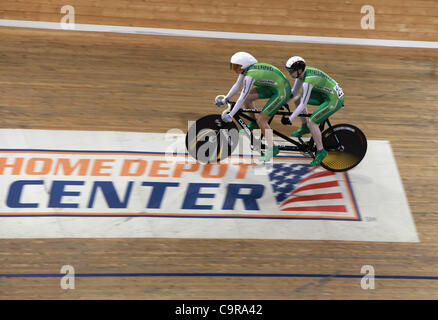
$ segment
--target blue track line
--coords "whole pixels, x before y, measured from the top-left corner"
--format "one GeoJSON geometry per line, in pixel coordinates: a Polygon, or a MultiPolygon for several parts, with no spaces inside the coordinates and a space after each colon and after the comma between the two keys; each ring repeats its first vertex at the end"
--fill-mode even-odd
{"type": "MultiPolygon", "coordinates": [[[[362,278],[366,275],[332,274],[295,274],[273,273],[79,273],[74,275],[77,277],[271,277],[304,278],[362,278]]],[[[392,275],[375,275],[374,279],[393,279],[416,280],[438,280],[438,276],[414,276],[392,275]]],[[[62,273],[58,274],[0,274],[0,278],[42,278],[63,277],[67,275],[62,273]]]]}

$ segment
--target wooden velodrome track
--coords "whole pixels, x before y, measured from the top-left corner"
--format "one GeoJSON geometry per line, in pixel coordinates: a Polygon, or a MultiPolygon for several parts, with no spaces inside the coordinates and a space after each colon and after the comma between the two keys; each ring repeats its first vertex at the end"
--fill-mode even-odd
{"type": "MultiPolygon", "coordinates": [[[[236,78],[228,69],[229,58],[235,51],[249,51],[260,60],[282,67],[290,55],[304,56],[309,64],[323,69],[341,84],[346,94],[346,107],[333,116],[334,122],[351,122],[362,128],[370,140],[390,140],[421,243],[397,243],[313,241],[161,239],[58,239],[0,240],[0,274],[59,274],[61,265],[74,264],[76,273],[172,273],[185,272],[329,274],[359,275],[362,265],[373,265],[377,275],[401,276],[376,280],[376,290],[362,290],[359,278],[201,277],[100,277],[76,278],[76,290],[61,290],[58,278],[0,278],[0,299],[347,299],[438,299],[438,293],[438,163],[438,117],[438,61],[436,49],[425,49],[228,40],[10,28],[0,27],[0,116],[2,128],[165,132],[172,128],[186,129],[188,121],[218,110],[211,104],[215,95],[226,93],[236,78]],[[431,279],[409,279],[402,276],[431,276],[431,279]]],[[[435,1],[358,1],[314,0],[295,2],[277,0],[244,2],[227,0],[219,2],[203,0],[71,0],[61,4],[56,0],[1,0],[0,19],[60,22],[60,6],[67,4],[74,6],[78,23],[263,33],[431,41],[438,41],[438,7],[435,1]],[[376,30],[360,29],[360,8],[365,3],[374,6],[376,13],[376,30]]]]}

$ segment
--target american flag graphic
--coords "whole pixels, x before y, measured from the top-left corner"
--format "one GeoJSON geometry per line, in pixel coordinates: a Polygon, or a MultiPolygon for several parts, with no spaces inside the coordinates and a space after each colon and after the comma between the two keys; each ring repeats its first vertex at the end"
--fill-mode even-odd
{"type": "Polygon", "coordinates": [[[349,186],[344,174],[340,173],[331,172],[319,167],[314,168],[307,164],[287,163],[274,163],[272,170],[269,175],[278,206],[281,211],[299,216],[326,216],[352,219],[357,218],[357,214],[351,199],[349,192],[349,186]]]}

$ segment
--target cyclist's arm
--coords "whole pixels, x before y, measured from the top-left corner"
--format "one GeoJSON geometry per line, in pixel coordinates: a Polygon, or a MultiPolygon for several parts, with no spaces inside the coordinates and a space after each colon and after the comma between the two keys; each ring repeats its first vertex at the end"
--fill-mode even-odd
{"type": "Polygon", "coordinates": [[[235,105],[229,114],[232,118],[235,115],[242,105],[247,97],[255,81],[253,77],[248,76],[244,76],[243,83],[243,88],[240,95],[239,99],[237,100],[235,105]]]}
{"type": "Polygon", "coordinates": [[[289,118],[291,122],[301,113],[303,112],[303,111],[306,107],[312,91],[313,85],[312,85],[308,83],[303,83],[302,88],[303,86],[303,92],[300,103],[292,114],[289,118]]]}
{"type": "Polygon", "coordinates": [[[303,80],[298,78],[298,79],[295,80],[293,88],[291,90],[291,98],[293,98],[297,96],[300,90],[303,85],[303,80]]]}
{"type": "Polygon", "coordinates": [[[239,74],[239,75],[235,83],[228,93],[225,98],[226,101],[230,101],[228,100],[235,95],[241,87],[245,76],[243,74],[239,74]]]}

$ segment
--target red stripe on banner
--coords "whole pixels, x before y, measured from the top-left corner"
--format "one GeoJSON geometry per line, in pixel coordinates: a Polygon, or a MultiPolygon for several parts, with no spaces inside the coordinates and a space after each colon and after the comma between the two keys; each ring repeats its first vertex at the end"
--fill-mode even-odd
{"type": "Polygon", "coordinates": [[[307,181],[311,179],[323,177],[335,175],[337,173],[328,171],[324,171],[322,172],[315,173],[307,177],[300,181],[300,183],[307,181]]]}
{"type": "Polygon", "coordinates": [[[327,212],[347,212],[347,210],[346,206],[342,205],[334,205],[330,206],[321,206],[301,207],[294,207],[281,209],[281,211],[309,211],[322,212],[320,211],[327,212]]]}
{"type": "Polygon", "coordinates": [[[281,206],[283,206],[289,203],[294,202],[305,201],[322,200],[341,199],[343,198],[342,193],[329,193],[327,194],[322,194],[303,196],[299,196],[288,200],[282,203],[281,206]]]}
{"type": "Polygon", "coordinates": [[[338,181],[328,181],[330,182],[317,183],[304,186],[296,189],[289,194],[290,195],[292,195],[298,192],[306,190],[319,189],[339,186],[339,185],[338,181]]]}

